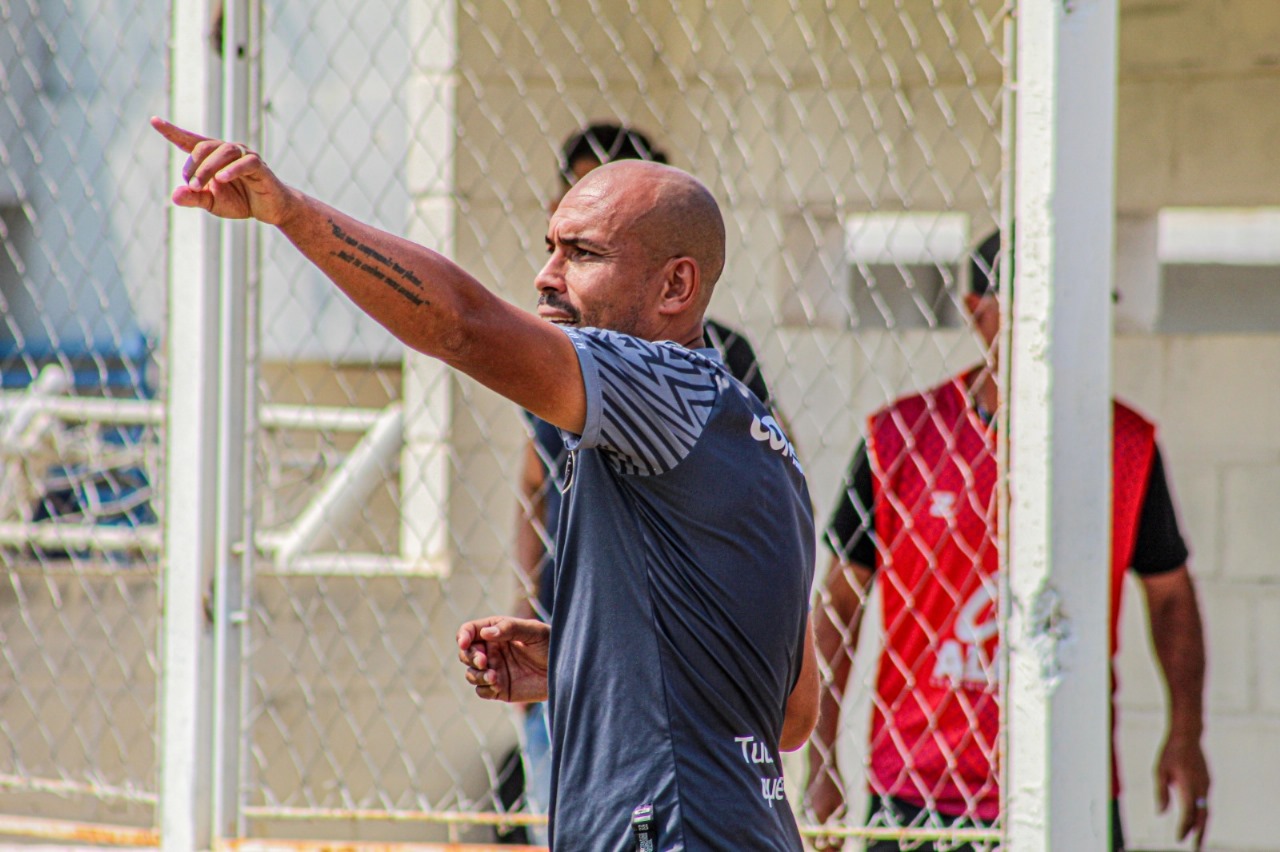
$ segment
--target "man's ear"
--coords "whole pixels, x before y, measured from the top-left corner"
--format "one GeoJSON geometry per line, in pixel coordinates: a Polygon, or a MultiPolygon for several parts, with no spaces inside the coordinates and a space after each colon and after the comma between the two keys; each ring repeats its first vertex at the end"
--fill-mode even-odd
{"type": "Polygon", "coordinates": [[[701,289],[701,277],[697,262],[686,256],[674,258],[668,261],[663,270],[663,289],[659,306],[659,313],[666,315],[675,315],[685,312],[698,303],[701,289]]]}

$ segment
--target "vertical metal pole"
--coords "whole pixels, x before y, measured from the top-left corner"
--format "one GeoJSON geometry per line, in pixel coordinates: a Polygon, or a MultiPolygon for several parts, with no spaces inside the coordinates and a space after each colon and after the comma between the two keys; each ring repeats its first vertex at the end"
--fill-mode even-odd
{"type": "MultiPolygon", "coordinates": [[[[213,726],[212,802],[213,841],[241,836],[240,801],[242,741],[243,641],[250,614],[246,568],[253,561],[251,504],[246,500],[252,456],[246,452],[247,427],[253,406],[248,353],[255,330],[249,322],[251,225],[245,222],[222,221],[220,300],[221,317],[218,458],[219,500],[216,573],[213,604],[215,640],[215,691],[211,699],[213,726]]],[[[224,0],[222,78],[223,103],[221,124],[224,138],[257,147],[249,132],[253,97],[250,84],[252,0],[224,0]]]]}
{"type": "MultiPolygon", "coordinates": [[[[206,215],[170,207],[168,222],[168,358],[166,424],[165,568],[162,581],[163,611],[161,648],[159,814],[162,848],[168,852],[189,852],[210,847],[209,779],[211,723],[208,711],[212,672],[212,636],[205,606],[215,555],[218,340],[217,259],[218,228],[206,215]]],[[[172,3],[172,45],[169,117],[180,125],[199,129],[213,126],[217,114],[216,75],[207,39],[211,10],[208,2],[172,3]]],[[[170,185],[179,185],[186,155],[169,146],[170,185]]]]}
{"type": "MultiPolygon", "coordinates": [[[[997,483],[997,500],[999,567],[999,616],[1002,634],[998,650],[998,666],[1001,693],[1006,699],[1001,706],[1001,748],[1004,755],[1009,755],[1009,709],[1010,633],[1012,592],[1009,585],[1010,565],[1009,477],[1011,358],[1001,356],[997,365],[997,381],[1002,402],[996,414],[997,438],[996,445],[999,476],[997,483]]],[[[1005,45],[1000,137],[1002,151],[999,223],[1003,243],[998,274],[998,281],[1013,281],[1013,269],[1007,247],[1012,246],[1015,210],[1016,68],[1017,45],[1016,26],[1016,0],[1006,7],[1002,30],[1005,45]]],[[[998,353],[1011,353],[1012,306],[1011,287],[1005,287],[999,295],[1000,332],[995,342],[998,353]]],[[[1001,809],[1007,827],[1009,810],[1008,759],[1000,767],[1001,809]]]]}
{"type": "Polygon", "coordinates": [[[1110,557],[1111,313],[1118,0],[1019,0],[1018,9],[1016,152],[1016,231],[1011,358],[1010,665],[1007,711],[1010,741],[1007,799],[1009,848],[1063,850],[1107,848],[1109,789],[1108,573],[1110,557]]]}

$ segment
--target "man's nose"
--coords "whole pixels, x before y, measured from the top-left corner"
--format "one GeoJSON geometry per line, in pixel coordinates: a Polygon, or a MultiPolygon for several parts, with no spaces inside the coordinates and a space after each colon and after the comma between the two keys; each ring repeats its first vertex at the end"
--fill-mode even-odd
{"type": "Polygon", "coordinates": [[[535,278],[535,287],[539,292],[554,291],[563,291],[565,288],[562,269],[557,252],[551,255],[535,278]]]}

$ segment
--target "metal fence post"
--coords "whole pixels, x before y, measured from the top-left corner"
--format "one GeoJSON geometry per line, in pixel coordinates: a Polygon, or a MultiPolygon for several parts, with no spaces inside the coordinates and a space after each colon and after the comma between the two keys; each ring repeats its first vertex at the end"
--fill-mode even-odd
{"type": "MultiPolygon", "coordinates": [[[[240,798],[242,757],[246,744],[242,733],[243,649],[250,618],[251,590],[248,567],[253,562],[253,522],[250,498],[252,455],[247,438],[255,424],[254,387],[250,377],[250,354],[257,344],[252,281],[255,277],[253,224],[225,220],[221,224],[219,379],[219,409],[217,554],[212,609],[214,624],[214,691],[211,698],[214,749],[210,768],[213,841],[242,836],[240,798]]],[[[259,5],[251,0],[225,0],[222,21],[221,125],[223,138],[259,146],[251,117],[257,108],[252,82],[256,60],[255,20],[259,5]]]]}
{"type": "MultiPolygon", "coordinates": [[[[213,637],[205,607],[215,560],[218,364],[217,227],[210,218],[170,208],[168,241],[169,345],[166,430],[168,445],[165,524],[167,562],[164,569],[160,719],[161,732],[160,821],[162,849],[186,852],[210,847],[211,694],[213,637]]],[[[216,71],[206,37],[212,9],[207,1],[173,5],[170,114],[176,124],[196,128],[212,127],[216,115],[216,71]]],[[[186,155],[170,146],[170,176],[176,186],[186,155]]]]}
{"type": "Polygon", "coordinates": [[[1107,849],[1109,789],[1108,654],[1108,588],[1111,479],[1110,468],[1111,307],[1118,8],[1114,0],[1026,0],[1018,4],[1016,151],[1016,270],[1011,351],[1010,590],[1007,813],[1009,847],[1017,849],[1107,849]]]}

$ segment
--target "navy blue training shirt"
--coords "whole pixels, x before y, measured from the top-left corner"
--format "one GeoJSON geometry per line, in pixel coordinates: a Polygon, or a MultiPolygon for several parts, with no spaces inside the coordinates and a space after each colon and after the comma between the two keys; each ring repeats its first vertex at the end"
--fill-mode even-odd
{"type": "MultiPolygon", "coordinates": [[[[549,622],[554,599],[554,585],[551,581],[549,564],[554,557],[554,537],[560,510],[564,468],[567,453],[560,429],[526,412],[535,449],[546,473],[541,489],[544,509],[542,519],[550,539],[548,543],[552,553],[544,554],[538,569],[537,595],[534,604],[536,618],[549,622]],[[549,574],[545,581],[540,577],[543,570],[549,574]]],[[[757,357],[747,338],[732,328],[707,317],[703,325],[704,339],[719,355],[726,369],[739,380],[767,407],[772,408],[772,396],[764,377],[757,357]]]]}
{"type": "Polygon", "coordinates": [[[566,330],[577,349],[588,397],[583,435],[565,435],[571,455],[564,479],[564,506],[559,520],[550,667],[553,773],[551,836],[555,852],[629,852],[637,847],[630,820],[638,807],[652,806],[655,849],[673,852],[717,849],[800,850],[800,838],[784,792],[778,744],[788,698],[800,672],[814,558],[814,527],[805,479],[791,446],[762,403],[724,369],[714,350],[693,350],[596,329],[566,330]]]}

